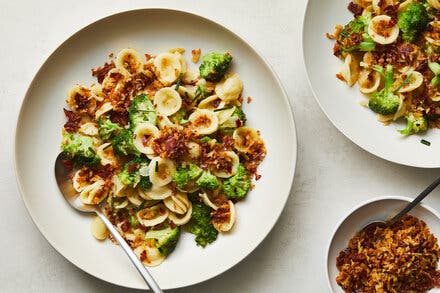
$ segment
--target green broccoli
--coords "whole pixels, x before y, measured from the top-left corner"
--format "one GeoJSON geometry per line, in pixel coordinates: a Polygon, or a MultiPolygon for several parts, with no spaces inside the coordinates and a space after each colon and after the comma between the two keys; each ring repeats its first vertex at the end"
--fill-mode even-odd
{"type": "Polygon", "coordinates": [[[171,116],[170,117],[171,122],[172,122],[176,124],[181,124],[183,120],[184,121],[187,116],[187,112],[184,108],[180,108],[176,113],[171,116]]]}
{"type": "Polygon", "coordinates": [[[93,146],[93,139],[87,136],[65,132],[62,139],[61,148],[64,153],[73,163],[76,167],[91,166],[96,165],[100,163],[100,157],[96,153],[93,146]]]}
{"type": "Polygon", "coordinates": [[[132,215],[128,215],[128,220],[132,228],[136,228],[138,226],[139,222],[136,216],[132,215]]]}
{"type": "Polygon", "coordinates": [[[114,123],[109,119],[99,119],[98,122],[99,127],[98,132],[100,137],[105,141],[112,139],[117,133],[122,130],[122,128],[119,124],[115,123],[114,123]]]}
{"type": "Polygon", "coordinates": [[[425,28],[430,21],[428,13],[425,7],[422,3],[416,2],[411,2],[407,7],[407,8],[398,14],[398,25],[402,33],[402,39],[409,42],[414,42],[421,33],[425,28]]]}
{"type": "Polygon", "coordinates": [[[202,63],[199,68],[201,77],[205,78],[207,81],[216,82],[220,81],[223,77],[225,73],[228,69],[233,58],[230,53],[210,53],[205,55],[204,55],[202,59],[202,63]]]}
{"type": "Polygon", "coordinates": [[[374,66],[373,69],[377,71],[383,75],[385,79],[385,85],[383,90],[374,92],[371,97],[369,101],[369,108],[373,111],[380,114],[384,115],[388,115],[396,113],[400,104],[400,97],[395,94],[391,89],[393,85],[394,81],[393,72],[393,68],[391,65],[387,65],[385,70],[379,66],[374,66]]]}
{"type": "Polygon", "coordinates": [[[408,135],[412,134],[417,133],[420,131],[426,131],[428,128],[428,123],[426,118],[421,114],[415,115],[413,112],[405,116],[406,120],[407,118],[407,125],[405,129],[398,131],[403,135],[408,135]]]}
{"type": "Polygon", "coordinates": [[[152,184],[148,176],[142,176],[143,174],[142,169],[148,168],[149,160],[139,157],[137,157],[131,161],[127,162],[124,166],[122,171],[117,175],[123,184],[133,187],[139,187],[143,190],[150,188],[152,184]]]}
{"type": "Polygon", "coordinates": [[[190,223],[190,232],[196,236],[195,240],[198,245],[204,247],[208,244],[212,243],[217,239],[218,231],[214,227],[211,222],[211,213],[212,209],[201,202],[197,201],[193,202],[192,209],[192,217],[190,223]]]}
{"type": "Polygon", "coordinates": [[[435,76],[431,79],[430,85],[434,87],[437,87],[440,83],[440,64],[436,62],[428,62],[428,66],[431,71],[432,71],[435,76]]]}
{"type": "Polygon", "coordinates": [[[247,118],[246,120],[246,116],[242,109],[238,107],[235,107],[235,109],[233,113],[221,126],[222,129],[229,128],[237,128],[245,125],[247,118]]]}
{"type": "Polygon", "coordinates": [[[368,26],[372,18],[371,12],[360,16],[349,22],[347,25],[346,24],[339,35],[338,42],[342,47],[342,52],[363,51],[371,51],[375,50],[375,43],[368,33],[368,26]]]}
{"type": "Polygon", "coordinates": [[[140,154],[140,153],[133,143],[133,134],[131,130],[127,129],[123,129],[118,133],[112,141],[112,145],[114,153],[119,156],[126,156],[130,154],[137,156],[141,155],[140,154]]]}
{"type": "Polygon", "coordinates": [[[246,170],[241,163],[238,168],[237,173],[231,177],[225,180],[223,184],[222,189],[225,195],[226,195],[230,198],[244,198],[246,195],[251,185],[251,181],[247,175],[248,175],[246,170]]]}
{"type": "Polygon", "coordinates": [[[141,95],[136,96],[132,102],[128,110],[131,130],[133,129],[139,124],[145,122],[149,122],[154,125],[157,123],[157,117],[156,112],[152,103],[148,97],[144,94],[139,94],[141,95]]]}
{"type": "Polygon", "coordinates": [[[155,239],[155,245],[163,256],[168,256],[175,248],[179,239],[180,235],[180,228],[176,226],[173,230],[170,226],[166,228],[161,230],[152,230],[148,231],[145,235],[145,239],[155,239]]]}
{"type": "Polygon", "coordinates": [[[172,173],[172,181],[176,184],[177,188],[181,189],[185,187],[189,182],[191,180],[195,180],[202,173],[202,169],[200,168],[196,165],[192,163],[190,163],[188,168],[182,167],[184,166],[179,166],[177,170],[173,175],[172,173]]]}
{"type": "Polygon", "coordinates": [[[196,185],[200,187],[213,190],[218,188],[220,184],[220,183],[216,176],[215,176],[209,171],[203,171],[202,175],[200,176],[196,182],[196,185]]]}

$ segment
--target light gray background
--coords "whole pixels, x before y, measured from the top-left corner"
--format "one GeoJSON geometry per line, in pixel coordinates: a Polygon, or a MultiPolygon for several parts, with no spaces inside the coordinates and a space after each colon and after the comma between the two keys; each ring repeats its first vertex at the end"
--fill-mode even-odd
{"type": "MultiPolygon", "coordinates": [[[[26,90],[34,74],[53,50],[74,32],[93,21],[119,11],[137,8],[156,7],[176,8],[194,12],[219,22],[244,37],[268,59],[281,79],[288,93],[296,120],[299,144],[299,152],[296,176],[290,198],[280,220],[264,242],[245,260],[224,274],[204,283],[171,292],[328,292],[325,270],[325,255],[329,239],[336,224],[355,205],[373,196],[391,194],[412,196],[440,174],[439,170],[426,170],[400,166],[374,157],[353,144],[332,126],[316,103],[306,80],[301,51],[301,34],[303,14],[306,4],[306,0],[262,0],[222,1],[201,0],[197,1],[171,0],[152,1],[124,0],[27,1],[21,0],[9,1],[1,0],[0,16],[0,233],[1,264],[0,269],[0,292],[120,292],[126,290],[101,281],[77,269],[54,250],[38,232],[24,207],[19,195],[13,169],[13,158],[14,130],[20,105],[26,90]]],[[[440,191],[435,191],[425,202],[440,210],[440,191]]]]}

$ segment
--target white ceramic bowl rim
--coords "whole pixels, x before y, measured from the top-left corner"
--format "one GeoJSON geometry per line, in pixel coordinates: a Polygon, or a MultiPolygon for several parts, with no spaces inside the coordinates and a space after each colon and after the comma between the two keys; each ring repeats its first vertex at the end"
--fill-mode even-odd
{"type": "MultiPolygon", "coordinates": [[[[388,196],[381,196],[366,200],[360,203],[354,207],[343,217],[339,220],[332,233],[330,240],[327,245],[327,251],[325,259],[325,265],[326,269],[327,281],[330,292],[332,291],[331,281],[330,277],[330,273],[328,269],[328,265],[330,250],[335,236],[340,227],[345,221],[349,217],[358,210],[363,207],[374,202],[385,200],[399,200],[409,202],[411,202],[414,198],[404,196],[390,195],[388,196]]],[[[430,212],[434,215],[440,220],[440,214],[433,208],[422,202],[419,205],[430,212]]]]}
{"type": "MultiPolygon", "coordinates": [[[[16,180],[22,201],[34,224],[43,236],[53,248],[70,262],[87,273],[104,281],[110,282],[102,278],[85,269],[82,265],[75,260],[64,256],[45,236],[46,233],[35,219],[33,214],[29,208],[28,203],[23,196],[24,191],[20,179],[17,163],[17,138],[18,128],[23,112],[23,106],[28,98],[29,92],[37,77],[50,59],[58,50],[84,30],[85,30],[99,22],[104,21],[118,15],[145,10],[152,11],[156,10],[161,11],[177,12],[201,19],[217,26],[224,30],[239,40],[260,58],[272,74],[278,86],[282,93],[282,98],[289,108],[289,118],[292,128],[292,132],[288,134],[291,135],[294,145],[297,146],[297,140],[296,127],[291,105],[286,92],[278,76],[264,56],[257,50],[243,37],[234,32],[220,22],[212,20],[195,13],[180,9],[174,9],[159,7],[151,7],[147,8],[125,10],[117,13],[113,13],[103,17],[79,29],[55,48],[52,52],[44,61],[35,74],[21,102],[14,131],[14,150],[13,163],[16,180]]],[[[294,152],[292,152],[292,160],[291,169],[287,177],[290,183],[289,193],[283,204],[284,208],[291,192],[297,163],[297,158],[298,148],[296,147],[294,152]]],[[[239,263],[258,247],[263,240],[269,235],[274,226],[277,222],[284,209],[283,208],[277,216],[275,221],[270,229],[264,237],[259,242],[254,244],[242,258],[228,268],[218,273],[219,275],[230,269],[239,263]]],[[[125,287],[140,289],[136,287],[131,287],[121,283],[111,282],[114,284],[125,287]]],[[[206,281],[218,275],[213,275],[200,280],[197,283],[206,281]]],[[[187,286],[194,285],[195,283],[186,285],[187,286]]]]}

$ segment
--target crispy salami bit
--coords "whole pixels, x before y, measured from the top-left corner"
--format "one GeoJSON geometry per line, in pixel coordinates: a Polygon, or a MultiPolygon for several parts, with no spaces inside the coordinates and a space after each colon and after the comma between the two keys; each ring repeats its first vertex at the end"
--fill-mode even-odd
{"type": "Polygon", "coordinates": [[[362,14],[363,8],[359,5],[352,2],[350,2],[347,7],[350,12],[352,12],[355,17],[360,16],[362,14]]]}
{"type": "Polygon", "coordinates": [[[188,153],[187,143],[191,137],[191,133],[187,131],[181,131],[176,128],[171,128],[167,127],[162,130],[160,136],[153,141],[153,149],[156,154],[164,158],[174,159],[178,159],[182,157],[188,153]]]}
{"type": "Polygon", "coordinates": [[[66,117],[67,117],[68,121],[64,124],[64,128],[67,132],[71,132],[72,133],[77,131],[79,127],[79,123],[81,119],[81,117],[76,114],[72,111],[65,109],[63,109],[66,117]]]}
{"type": "Polygon", "coordinates": [[[96,77],[98,82],[99,83],[101,84],[107,74],[111,69],[115,68],[115,65],[113,61],[109,61],[111,62],[106,62],[103,66],[93,69],[92,70],[92,76],[96,77]]]}

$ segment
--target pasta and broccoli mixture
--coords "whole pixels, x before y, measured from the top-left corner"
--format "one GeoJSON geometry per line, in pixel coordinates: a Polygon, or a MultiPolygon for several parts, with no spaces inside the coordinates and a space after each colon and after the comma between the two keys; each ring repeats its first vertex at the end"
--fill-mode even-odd
{"type": "MultiPolygon", "coordinates": [[[[148,54],[142,55],[132,49],[124,49],[102,66],[91,71],[98,81],[89,87],[75,85],[69,92],[67,102],[69,109],[64,109],[67,120],[63,128],[61,148],[65,156],[64,165],[73,171],[72,184],[83,204],[100,205],[106,215],[131,246],[146,266],[158,266],[175,248],[182,229],[195,235],[195,244],[204,247],[217,239],[218,233],[230,231],[236,220],[235,203],[245,198],[252,186],[251,178],[260,179],[257,168],[266,155],[265,145],[258,131],[246,126],[246,116],[241,107],[243,84],[239,76],[229,70],[233,58],[230,53],[210,53],[203,56],[199,68],[192,68],[184,59],[184,49],[178,48],[154,56],[148,54]]],[[[91,225],[92,234],[98,239],[106,239],[109,233],[96,218],[91,225]]],[[[201,53],[200,49],[192,51],[192,62],[197,63],[201,53]]]]}
{"type": "Polygon", "coordinates": [[[366,95],[369,99],[362,104],[367,106],[374,112],[378,114],[378,121],[388,124],[400,118],[405,118],[407,123],[406,128],[398,131],[403,135],[409,135],[440,127],[440,0],[435,0],[354,0],[348,4],[348,10],[353,13],[354,19],[344,26],[337,25],[334,34],[326,36],[336,41],[333,49],[334,55],[342,59],[344,63],[341,72],[337,74],[338,78],[347,83],[350,87],[358,83],[360,92],[366,95]]]}

